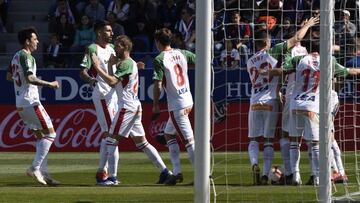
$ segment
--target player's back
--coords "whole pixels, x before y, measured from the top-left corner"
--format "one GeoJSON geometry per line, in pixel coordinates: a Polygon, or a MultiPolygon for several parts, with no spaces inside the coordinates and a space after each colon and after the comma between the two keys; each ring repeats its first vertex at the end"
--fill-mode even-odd
{"type": "Polygon", "coordinates": [[[279,77],[275,77],[264,75],[259,74],[259,70],[269,70],[275,68],[278,62],[278,60],[270,55],[267,51],[259,51],[250,58],[247,63],[247,70],[249,74],[252,85],[250,103],[257,103],[262,101],[266,101],[272,99],[276,99],[277,96],[278,80],[279,77]]]}
{"type": "Polygon", "coordinates": [[[291,105],[291,109],[304,110],[310,111],[318,113],[319,109],[319,90],[320,72],[319,68],[320,62],[320,58],[319,54],[314,53],[305,56],[300,59],[296,68],[296,83],[292,97],[291,105]]]}
{"type": "Polygon", "coordinates": [[[167,51],[163,51],[160,55],[155,58],[162,66],[165,78],[165,84],[163,84],[167,94],[168,105],[170,111],[175,110],[181,109],[193,105],[193,100],[191,95],[189,82],[188,75],[188,58],[187,54],[193,54],[187,51],[176,49],[172,49],[167,51]]]}
{"type": "Polygon", "coordinates": [[[120,81],[116,86],[116,91],[119,99],[118,100],[118,104],[121,106],[125,107],[126,109],[134,111],[141,110],[141,104],[139,99],[138,98],[139,79],[138,72],[137,64],[133,59],[129,58],[123,61],[117,68],[116,73],[115,71],[115,76],[120,79],[120,81]]]}
{"type": "Polygon", "coordinates": [[[23,107],[32,106],[40,104],[39,96],[38,87],[27,82],[26,78],[27,72],[31,72],[36,77],[36,68],[37,70],[36,63],[34,57],[27,53],[23,50],[19,50],[14,56],[11,62],[12,79],[13,79],[15,93],[16,101],[16,107],[23,107]]]}

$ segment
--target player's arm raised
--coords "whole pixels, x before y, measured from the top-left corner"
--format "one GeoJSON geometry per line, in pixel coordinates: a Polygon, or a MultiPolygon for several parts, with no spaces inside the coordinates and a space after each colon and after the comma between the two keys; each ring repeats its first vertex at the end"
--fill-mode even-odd
{"type": "Polygon", "coordinates": [[[115,76],[111,75],[110,75],[103,70],[100,66],[100,62],[98,58],[94,53],[91,57],[93,62],[94,67],[100,76],[102,78],[103,78],[106,83],[112,87],[114,87],[119,81],[115,76]]]}
{"type": "Polygon", "coordinates": [[[358,68],[349,68],[348,71],[349,71],[348,74],[353,76],[358,75],[360,75],[360,67],[358,68]]]}
{"type": "Polygon", "coordinates": [[[288,49],[289,49],[295,46],[297,42],[301,41],[304,37],[309,29],[311,27],[319,23],[320,20],[319,17],[312,17],[308,20],[304,22],[306,23],[301,27],[301,29],[297,31],[293,37],[287,40],[287,45],[288,49]]]}

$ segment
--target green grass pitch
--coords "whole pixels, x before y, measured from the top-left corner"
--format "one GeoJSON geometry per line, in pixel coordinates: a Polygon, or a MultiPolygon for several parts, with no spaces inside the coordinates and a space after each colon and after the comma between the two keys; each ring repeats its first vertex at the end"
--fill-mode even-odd
{"type": "MultiPolygon", "coordinates": [[[[193,170],[184,152],[181,156],[182,170],[184,176],[184,182],[175,186],[156,185],[159,173],[143,153],[138,152],[134,153],[120,152],[120,162],[118,176],[121,182],[120,186],[110,187],[95,187],[95,174],[98,162],[98,153],[59,153],[49,152],[49,170],[53,177],[63,183],[57,187],[44,187],[34,182],[32,178],[26,176],[25,171],[31,163],[34,153],[30,152],[15,153],[9,152],[0,152],[0,203],[15,203],[19,202],[30,203],[93,203],[122,202],[180,202],[193,202],[193,170]]],[[[252,178],[247,153],[231,152],[227,153],[218,153],[214,154],[215,163],[213,169],[213,178],[215,183],[216,197],[216,202],[316,202],[316,188],[309,186],[252,186],[252,178]]],[[[307,156],[303,152],[301,161],[303,182],[306,182],[309,175],[307,156]]],[[[357,185],[355,181],[355,172],[350,169],[346,171],[350,178],[349,190],[357,191],[357,185]]],[[[340,196],[344,194],[344,186],[337,184],[335,195],[340,196]]],[[[349,157],[345,163],[355,169],[352,156],[345,156],[349,157]]],[[[171,167],[167,153],[161,153],[167,165],[171,167]]],[[[281,160],[276,158],[273,163],[280,164],[281,160]]],[[[214,198],[213,187],[211,187],[213,203],[214,198]]],[[[278,153],[274,157],[280,157],[278,153]]]]}

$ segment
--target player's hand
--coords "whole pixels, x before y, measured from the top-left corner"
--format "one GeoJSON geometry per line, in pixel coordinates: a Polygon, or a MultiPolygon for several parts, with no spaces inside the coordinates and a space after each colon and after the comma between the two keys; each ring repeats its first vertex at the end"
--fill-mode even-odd
{"type": "Polygon", "coordinates": [[[96,69],[100,68],[100,61],[98,57],[94,52],[91,57],[94,65],[95,70],[96,69]]]}
{"type": "Polygon", "coordinates": [[[267,76],[269,74],[269,70],[265,69],[259,69],[258,72],[260,75],[267,76]]]}
{"type": "Polygon", "coordinates": [[[119,59],[119,58],[112,54],[111,55],[108,62],[110,66],[114,66],[113,65],[118,63],[119,59]]]}
{"type": "Polygon", "coordinates": [[[138,64],[137,65],[138,69],[145,69],[145,63],[141,61],[140,61],[136,63],[138,64]]]}
{"type": "Polygon", "coordinates": [[[58,81],[53,81],[49,83],[48,87],[55,89],[58,89],[59,88],[59,84],[58,81]]]}
{"type": "Polygon", "coordinates": [[[97,82],[98,81],[94,78],[92,78],[89,83],[90,86],[95,86],[97,82]]]}
{"type": "Polygon", "coordinates": [[[319,24],[320,20],[319,16],[315,16],[317,17],[311,17],[310,19],[306,20],[304,26],[308,26],[311,27],[315,25],[319,24]]]}

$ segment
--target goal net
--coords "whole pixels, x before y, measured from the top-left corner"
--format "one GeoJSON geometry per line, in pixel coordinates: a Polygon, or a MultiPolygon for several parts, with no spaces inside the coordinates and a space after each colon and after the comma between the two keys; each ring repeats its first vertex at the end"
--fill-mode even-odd
{"type": "MultiPolygon", "coordinates": [[[[287,162],[291,153],[289,148],[287,157],[281,150],[288,142],[288,148],[294,147],[293,142],[283,140],[284,134],[282,130],[282,119],[285,100],[291,98],[285,98],[289,74],[284,74],[278,78],[278,91],[282,93],[283,103],[279,103],[277,116],[270,117],[276,127],[274,139],[269,142],[265,139],[260,139],[257,143],[259,152],[250,148],[255,146],[250,144],[249,133],[249,108],[253,108],[250,103],[252,85],[256,85],[250,78],[247,68],[247,61],[258,51],[255,42],[255,37],[260,30],[265,30],[270,38],[271,47],[288,40],[300,30],[306,20],[320,15],[320,1],[302,0],[240,0],[218,1],[214,0],[212,36],[212,44],[213,50],[212,73],[212,130],[211,141],[212,145],[211,160],[212,197],[213,202],[314,202],[319,200],[319,186],[310,177],[314,175],[312,168],[312,157],[314,153],[318,153],[318,148],[314,149],[312,143],[303,140],[299,141],[300,153],[300,159],[299,170],[302,180],[300,184],[294,184],[292,177],[287,182],[285,177],[294,172],[285,166],[283,156],[287,162]],[[254,180],[254,168],[248,155],[255,152],[258,156],[258,164],[260,171],[260,181],[254,180]],[[267,175],[268,181],[262,181],[262,175],[267,175]],[[269,147],[273,149],[273,153],[269,151],[269,147]]],[[[360,201],[359,184],[359,156],[358,152],[360,145],[360,106],[359,102],[360,90],[359,75],[343,79],[338,78],[328,90],[331,95],[331,89],[336,90],[339,100],[338,110],[334,116],[334,133],[329,132],[329,152],[327,156],[331,162],[329,169],[331,193],[331,200],[336,201],[360,201]]],[[[353,68],[360,67],[360,32],[359,19],[360,15],[359,2],[354,0],[340,0],[334,2],[334,18],[332,26],[333,42],[333,55],[339,64],[347,68],[353,68]]],[[[292,58],[298,55],[306,55],[304,39],[300,44],[296,44],[297,48],[289,51],[292,58]]],[[[286,62],[286,50],[274,57],[277,62],[273,69],[283,67],[286,62]]],[[[260,117],[251,126],[262,129],[267,129],[260,117]]],[[[318,35],[320,24],[310,29],[312,33],[304,36],[305,40],[310,35],[318,35]]],[[[331,100],[327,104],[334,110],[331,100]]]]}

